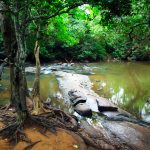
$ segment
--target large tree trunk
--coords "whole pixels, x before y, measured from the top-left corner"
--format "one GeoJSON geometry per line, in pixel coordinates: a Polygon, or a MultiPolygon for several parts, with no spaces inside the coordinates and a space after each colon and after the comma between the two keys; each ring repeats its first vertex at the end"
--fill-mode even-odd
{"type": "MultiPolygon", "coordinates": [[[[10,66],[10,84],[11,92],[11,103],[14,107],[15,106],[19,122],[23,122],[26,118],[28,114],[26,103],[27,85],[25,74],[25,60],[26,56],[24,42],[24,37],[23,33],[24,33],[20,28],[20,13],[19,13],[11,18],[11,14],[9,13],[0,13],[1,29],[3,35],[5,48],[7,52],[8,57],[10,66]]],[[[6,10],[8,8],[7,7],[1,0],[0,5],[2,11],[2,9],[6,10]]],[[[19,5],[19,1],[16,1],[16,4],[13,5],[16,6],[16,11],[18,11],[21,6],[19,5]]],[[[22,5],[24,4],[22,3],[21,3],[22,5]]]]}
{"type": "Polygon", "coordinates": [[[26,103],[26,84],[25,67],[25,61],[26,55],[25,51],[24,42],[25,42],[23,38],[22,31],[21,33],[19,26],[18,28],[19,21],[19,17],[17,16],[15,17],[14,17],[15,35],[16,35],[17,47],[18,47],[15,60],[15,64],[14,75],[15,75],[14,80],[14,87],[15,91],[14,92],[15,98],[13,100],[13,105],[15,106],[18,116],[18,120],[21,122],[25,120],[28,114],[26,103]]]}
{"type": "MultiPolygon", "coordinates": [[[[11,17],[9,14],[5,15],[4,13],[0,13],[0,24],[2,35],[3,35],[4,43],[5,51],[6,49],[7,58],[10,68],[10,93],[11,95],[10,100],[11,104],[14,98],[14,83],[13,85],[14,81],[14,60],[16,53],[17,46],[16,41],[15,35],[14,33],[14,29],[12,24],[11,17]]],[[[5,6],[6,7],[4,4],[3,7],[5,6]]]]}

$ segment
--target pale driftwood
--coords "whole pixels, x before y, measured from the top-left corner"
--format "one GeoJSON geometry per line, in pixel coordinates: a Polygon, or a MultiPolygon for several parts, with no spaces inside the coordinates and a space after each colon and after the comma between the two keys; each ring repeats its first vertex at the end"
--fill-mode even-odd
{"type": "Polygon", "coordinates": [[[38,114],[39,113],[41,108],[40,93],[40,70],[41,66],[40,65],[40,61],[39,56],[40,46],[38,41],[36,41],[35,45],[34,52],[36,63],[36,70],[34,84],[33,83],[32,97],[34,104],[34,108],[32,113],[34,114],[38,114]]]}

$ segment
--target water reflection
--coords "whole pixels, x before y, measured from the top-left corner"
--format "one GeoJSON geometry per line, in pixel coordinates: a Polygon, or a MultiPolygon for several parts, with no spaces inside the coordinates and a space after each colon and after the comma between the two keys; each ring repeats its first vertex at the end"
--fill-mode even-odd
{"type": "MultiPolygon", "coordinates": [[[[150,63],[137,63],[139,62],[133,63],[114,62],[108,63],[103,63],[81,64],[76,64],[72,66],[67,67],[63,67],[63,71],[82,74],[88,75],[93,83],[93,90],[101,96],[109,99],[122,108],[141,119],[148,121],[150,121],[150,63]]],[[[59,88],[58,82],[54,73],[49,73],[51,74],[41,75],[41,98],[44,102],[48,97],[52,99],[52,105],[64,110],[67,112],[72,112],[72,109],[69,104],[64,101],[59,88]]],[[[3,75],[3,79],[0,83],[0,103],[6,103],[6,99],[8,102],[9,96],[9,73],[7,68],[3,75]]],[[[33,84],[34,79],[34,75],[29,73],[27,74],[28,86],[31,89],[33,84]]],[[[61,66],[56,66],[57,70],[61,66]]]]}
{"type": "Polygon", "coordinates": [[[150,97],[150,75],[149,77],[150,71],[150,67],[149,63],[120,63],[116,62],[118,63],[110,63],[92,64],[92,66],[98,66],[102,69],[95,69],[93,70],[95,74],[95,75],[90,76],[91,80],[95,83],[93,88],[100,96],[105,97],[109,99],[122,108],[128,111],[139,118],[147,121],[150,120],[150,112],[147,110],[150,110],[150,105],[146,105],[146,100],[147,102],[149,95],[150,97]]]}

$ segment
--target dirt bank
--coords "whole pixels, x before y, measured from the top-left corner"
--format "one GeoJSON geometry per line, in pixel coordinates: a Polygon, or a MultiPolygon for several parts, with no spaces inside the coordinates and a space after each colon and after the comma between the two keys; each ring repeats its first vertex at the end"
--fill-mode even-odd
{"type": "MultiPolygon", "coordinates": [[[[30,150],[28,149],[37,150],[93,150],[95,149],[91,147],[85,144],[85,143],[81,137],[73,132],[64,129],[58,128],[56,133],[52,133],[48,131],[47,131],[44,133],[42,133],[43,128],[36,125],[30,125],[28,124],[25,128],[25,133],[30,140],[34,143],[37,143],[33,145],[32,145],[23,141],[20,141],[16,146],[15,144],[13,145],[10,144],[7,139],[0,139],[0,149],[3,150],[25,150],[30,150]],[[32,146],[29,146],[30,145],[32,146]]],[[[0,124],[0,128],[4,126],[1,122],[0,124]]]]}

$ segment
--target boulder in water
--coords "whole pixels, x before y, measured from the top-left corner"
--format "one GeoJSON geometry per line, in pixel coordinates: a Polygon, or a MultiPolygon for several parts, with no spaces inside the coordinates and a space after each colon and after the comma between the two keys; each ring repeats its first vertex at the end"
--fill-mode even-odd
{"type": "Polygon", "coordinates": [[[29,73],[33,73],[33,75],[36,71],[36,68],[34,67],[26,67],[25,70],[25,72],[29,73]]]}
{"type": "Polygon", "coordinates": [[[114,111],[118,111],[118,108],[113,106],[101,106],[98,100],[96,100],[98,107],[98,109],[100,112],[111,111],[109,112],[114,111]]]}
{"type": "Polygon", "coordinates": [[[81,97],[78,98],[72,101],[72,103],[74,107],[78,104],[81,103],[85,103],[86,101],[86,99],[84,99],[81,97]]]}
{"type": "Polygon", "coordinates": [[[88,105],[84,103],[80,103],[76,105],[74,109],[79,115],[87,117],[92,117],[92,111],[88,105]]]}
{"type": "Polygon", "coordinates": [[[81,92],[76,90],[72,90],[68,92],[68,94],[70,97],[70,101],[71,101],[73,106],[75,106],[80,103],[85,103],[87,99],[85,95],[81,92]]]}
{"type": "Polygon", "coordinates": [[[149,142],[150,136],[150,129],[149,127],[145,127],[140,125],[129,122],[124,121],[122,122],[108,121],[104,120],[106,121],[102,122],[102,126],[104,127],[106,131],[109,131],[108,135],[109,134],[111,134],[120,139],[120,142],[122,142],[126,144],[126,146],[130,147],[130,149],[141,150],[149,150],[149,146],[150,146],[149,142]]]}

